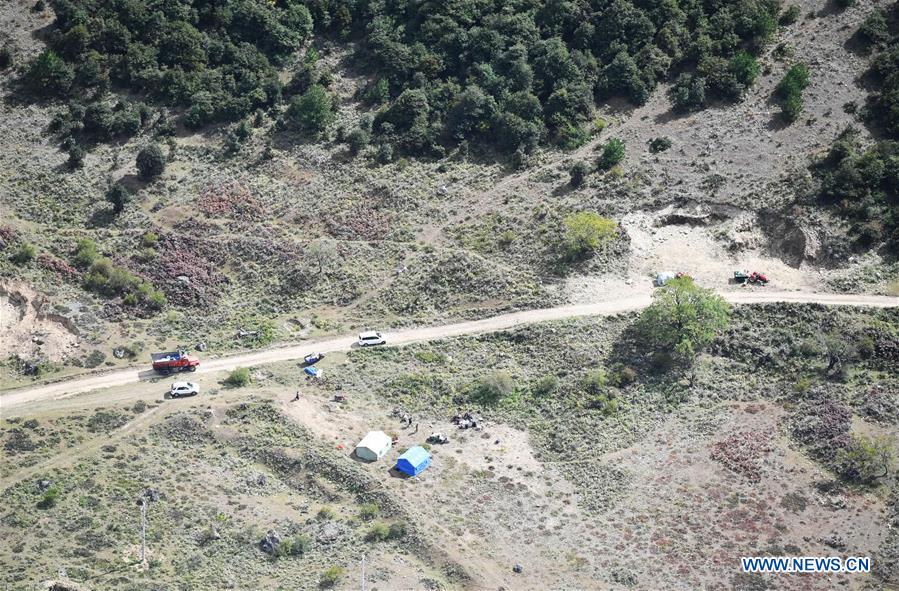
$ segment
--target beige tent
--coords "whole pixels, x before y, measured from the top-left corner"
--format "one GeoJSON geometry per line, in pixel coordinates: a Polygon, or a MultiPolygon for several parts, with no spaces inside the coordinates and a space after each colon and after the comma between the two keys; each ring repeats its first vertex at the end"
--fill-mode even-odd
{"type": "Polygon", "coordinates": [[[361,459],[371,461],[375,461],[383,457],[392,448],[392,442],[390,437],[382,431],[371,431],[357,445],[355,449],[356,456],[361,459]]]}

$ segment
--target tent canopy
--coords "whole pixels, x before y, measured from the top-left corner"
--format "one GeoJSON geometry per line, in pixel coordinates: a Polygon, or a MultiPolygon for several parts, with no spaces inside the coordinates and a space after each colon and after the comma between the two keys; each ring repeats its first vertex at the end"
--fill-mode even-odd
{"type": "Polygon", "coordinates": [[[355,449],[356,455],[363,460],[376,461],[385,455],[392,448],[392,441],[390,437],[382,431],[372,431],[367,434],[357,445],[355,449]]]}
{"type": "Polygon", "coordinates": [[[416,446],[411,448],[401,455],[397,462],[397,469],[412,476],[416,476],[427,468],[431,462],[431,456],[422,446],[416,446]]]}

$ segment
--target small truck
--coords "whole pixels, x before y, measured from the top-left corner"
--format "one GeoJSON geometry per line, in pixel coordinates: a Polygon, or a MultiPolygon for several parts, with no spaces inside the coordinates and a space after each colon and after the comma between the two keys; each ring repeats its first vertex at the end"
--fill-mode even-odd
{"type": "Polygon", "coordinates": [[[196,371],[200,361],[196,356],[189,355],[186,350],[177,350],[179,351],[156,353],[151,354],[152,364],[153,369],[163,374],[186,371],[196,371]]]}

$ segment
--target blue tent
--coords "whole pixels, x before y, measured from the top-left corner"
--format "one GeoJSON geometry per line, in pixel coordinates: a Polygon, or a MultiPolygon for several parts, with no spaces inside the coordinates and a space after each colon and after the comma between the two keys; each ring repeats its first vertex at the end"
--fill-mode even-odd
{"type": "Polygon", "coordinates": [[[431,464],[431,455],[422,447],[416,446],[409,449],[398,458],[396,466],[398,470],[412,476],[416,476],[426,469],[431,464]]]}
{"type": "Polygon", "coordinates": [[[317,368],[313,366],[308,367],[304,368],[304,373],[305,373],[310,376],[314,377],[318,377],[321,375],[321,371],[317,368]]]}

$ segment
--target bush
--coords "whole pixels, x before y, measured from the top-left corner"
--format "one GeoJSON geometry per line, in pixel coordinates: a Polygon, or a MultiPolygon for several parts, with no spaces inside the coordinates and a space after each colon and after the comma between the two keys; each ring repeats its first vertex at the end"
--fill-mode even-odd
{"type": "Polygon", "coordinates": [[[157,177],[163,173],[166,165],[166,157],[161,148],[158,144],[148,144],[141,149],[137,155],[136,162],[138,173],[141,179],[148,180],[157,177]]]}
{"type": "Polygon", "coordinates": [[[28,67],[25,76],[25,82],[33,93],[40,94],[45,94],[60,96],[68,94],[75,77],[73,68],[68,64],[52,49],[46,49],[34,58],[28,67]]]}
{"type": "Polygon", "coordinates": [[[788,26],[794,24],[798,19],[801,13],[801,9],[798,5],[792,4],[787,9],[782,12],[779,18],[779,24],[782,26],[788,26]]]}
{"type": "Polygon", "coordinates": [[[243,368],[239,367],[232,371],[224,381],[225,384],[232,387],[244,387],[250,384],[251,380],[250,372],[248,368],[243,368]]]}
{"type": "Polygon", "coordinates": [[[802,93],[809,83],[809,69],[803,64],[796,64],[790,68],[776,88],[776,93],[782,100],[782,112],[785,119],[790,122],[794,122],[799,116],[803,107],[802,93]]]}
{"type": "Polygon", "coordinates": [[[303,94],[294,98],[291,102],[287,112],[288,119],[292,126],[305,133],[316,135],[324,131],[334,118],[331,94],[323,87],[319,85],[313,85],[303,94]]]}
{"type": "Polygon", "coordinates": [[[658,153],[666,151],[672,146],[672,140],[667,137],[656,137],[649,142],[649,149],[651,153],[658,153]]]}
{"type": "Polygon", "coordinates": [[[125,206],[131,199],[131,193],[124,185],[118,184],[113,184],[107,191],[106,196],[106,200],[112,204],[114,213],[118,214],[123,211],[125,206]]]}
{"type": "Polygon", "coordinates": [[[706,96],[706,79],[700,76],[688,73],[683,73],[677,79],[671,90],[670,96],[674,110],[680,112],[688,112],[700,109],[705,106],[706,96]]]}
{"type": "Polygon", "coordinates": [[[871,438],[853,435],[847,447],[843,449],[837,454],[836,463],[836,469],[840,476],[848,481],[863,484],[872,484],[888,475],[894,462],[894,455],[892,442],[886,437],[879,437],[871,438]]]}
{"type": "Polygon", "coordinates": [[[38,503],[38,507],[42,509],[48,509],[56,506],[61,496],[62,492],[61,488],[57,485],[53,485],[44,492],[41,499],[38,503]]]}
{"type": "Polygon", "coordinates": [[[83,269],[90,267],[100,256],[98,250],[97,244],[93,241],[89,239],[82,239],[77,242],[76,250],[73,257],[73,261],[75,265],[83,269]]]}
{"type": "Polygon", "coordinates": [[[284,539],[279,543],[275,549],[274,556],[279,558],[286,557],[301,556],[308,552],[311,547],[311,540],[306,534],[298,534],[292,537],[284,539]]]}
{"type": "Polygon", "coordinates": [[[613,239],[617,231],[617,224],[612,220],[591,212],[581,212],[567,216],[564,220],[565,231],[562,245],[564,257],[569,260],[577,260],[589,256],[599,248],[613,239]]]}
{"type": "Polygon", "coordinates": [[[390,528],[386,523],[378,522],[373,524],[364,537],[366,541],[374,541],[374,542],[387,540],[390,535],[390,528]]]}
{"type": "Polygon", "coordinates": [[[624,158],[625,154],[625,145],[623,141],[617,138],[612,138],[603,146],[603,150],[598,164],[601,169],[609,169],[621,162],[624,158]]]}
{"type": "Polygon", "coordinates": [[[141,245],[146,248],[151,248],[155,247],[158,243],[159,238],[157,234],[151,231],[147,231],[142,235],[141,240],[141,245]]]}
{"type": "Polygon", "coordinates": [[[380,513],[380,509],[377,503],[370,502],[372,503],[365,503],[360,506],[360,518],[366,521],[374,519],[378,517],[380,513]]]}
{"type": "Polygon", "coordinates": [[[502,371],[496,371],[478,380],[474,385],[472,390],[471,399],[482,404],[494,404],[500,400],[510,395],[514,390],[515,386],[514,381],[509,373],[502,371]]]}
{"type": "Polygon", "coordinates": [[[391,539],[400,539],[404,538],[407,534],[407,525],[403,522],[395,522],[390,525],[389,529],[388,538],[391,539]]]}
{"type": "Polygon", "coordinates": [[[12,262],[20,266],[24,265],[34,260],[36,253],[35,247],[30,244],[26,243],[21,245],[11,257],[12,262]]]}
{"type": "Polygon", "coordinates": [[[331,566],[322,573],[319,584],[320,588],[331,588],[335,586],[339,580],[344,574],[345,570],[341,567],[337,566],[331,566]]]}
{"type": "Polygon", "coordinates": [[[538,380],[533,387],[533,392],[538,396],[545,397],[555,392],[559,386],[559,379],[553,375],[547,375],[538,380]]]}
{"type": "Polygon", "coordinates": [[[574,187],[580,187],[583,183],[585,177],[589,174],[590,170],[588,164],[583,161],[578,161],[572,165],[569,172],[570,174],[570,185],[574,187]]]}

